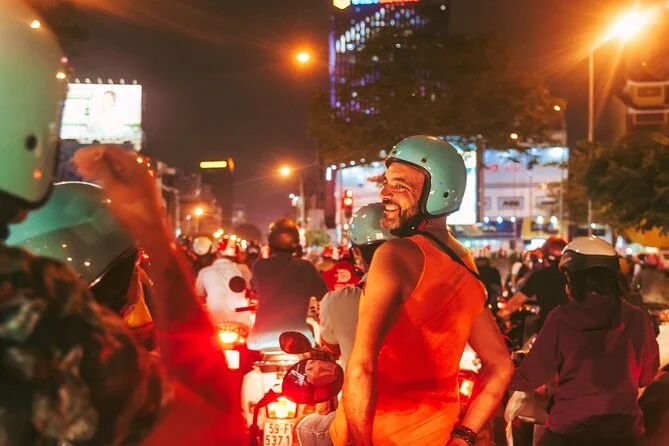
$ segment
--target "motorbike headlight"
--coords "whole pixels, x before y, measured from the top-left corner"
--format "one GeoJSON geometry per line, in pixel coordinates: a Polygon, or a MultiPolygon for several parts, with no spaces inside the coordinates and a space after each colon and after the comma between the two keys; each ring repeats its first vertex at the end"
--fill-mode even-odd
{"type": "Polygon", "coordinates": [[[268,418],[277,419],[290,419],[295,418],[297,410],[297,404],[291,401],[284,397],[281,397],[275,402],[270,403],[267,407],[268,418]]]}

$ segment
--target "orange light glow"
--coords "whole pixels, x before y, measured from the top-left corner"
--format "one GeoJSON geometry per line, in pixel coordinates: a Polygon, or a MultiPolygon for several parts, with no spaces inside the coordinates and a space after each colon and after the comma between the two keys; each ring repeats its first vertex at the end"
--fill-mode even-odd
{"type": "Polygon", "coordinates": [[[38,180],[42,178],[42,171],[39,169],[35,169],[33,172],[33,178],[38,180]]]}

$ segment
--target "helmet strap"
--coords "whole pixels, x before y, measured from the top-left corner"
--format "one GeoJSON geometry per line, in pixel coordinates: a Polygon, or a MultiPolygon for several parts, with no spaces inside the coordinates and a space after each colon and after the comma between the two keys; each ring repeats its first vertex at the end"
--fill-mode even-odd
{"type": "Polygon", "coordinates": [[[422,213],[418,213],[418,214],[408,220],[399,228],[395,230],[389,231],[394,235],[398,237],[409,237],[415,235],[424,229],[430,221],[429,217],[422,213]]]}

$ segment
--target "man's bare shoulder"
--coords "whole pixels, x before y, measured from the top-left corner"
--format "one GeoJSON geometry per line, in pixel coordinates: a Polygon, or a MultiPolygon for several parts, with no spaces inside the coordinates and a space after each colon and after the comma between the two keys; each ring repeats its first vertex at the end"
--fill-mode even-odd
{"type": "Polygon", "coordinates": [[[415,243],[408,239],[404,238],[399,238],[384,242],[378,249],[375,254],[373,263],[382,264],[386,268],[392,270],[400,270],[405,269],[407,265],[414,265],[422,262],[423,255],[421,250],[415,243]]]}

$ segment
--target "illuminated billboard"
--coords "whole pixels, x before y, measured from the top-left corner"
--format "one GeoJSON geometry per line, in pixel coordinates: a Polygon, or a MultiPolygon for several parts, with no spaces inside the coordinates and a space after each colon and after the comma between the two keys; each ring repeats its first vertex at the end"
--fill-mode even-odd
{"type": "Polygon", "coordinates": [[[63,112],[61,132],[61,138],[75,140],[82,144],[88,144],[97,141],[103,143],[119,143],[130,142],[138,151],[141,147],[142,141],[142,87],[138,85],[108,84],[82,84],[74,83],[69,85],[69,89],[63,112]]]}

